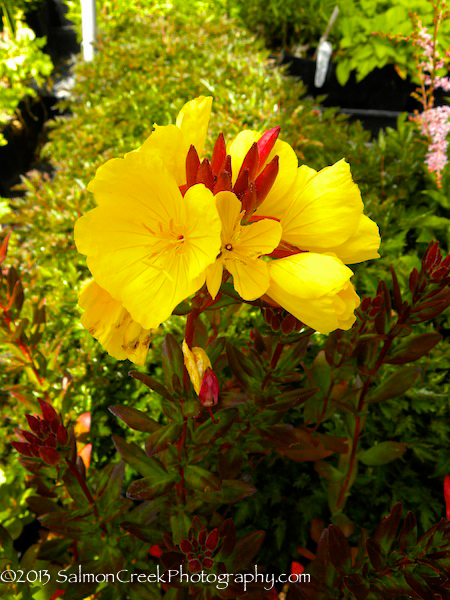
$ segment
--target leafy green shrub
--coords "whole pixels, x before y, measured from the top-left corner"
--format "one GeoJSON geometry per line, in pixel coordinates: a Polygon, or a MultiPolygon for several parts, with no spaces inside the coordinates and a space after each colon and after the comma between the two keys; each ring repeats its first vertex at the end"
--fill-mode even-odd
{"type": "MultiPolygon", "coordinates": [[[[23,19],[23,13],[16,11],[3,14],[3,30],[0,34],[0,126],[5,124],[15,116],[20,121],[20,115],[17,110],[18,103],[27,96],[36,97],[36,89],[32,85],[42,85],[53,68],[51,60],[41,49],[46,43],[45,38],[35,38],[33,31],[26,26],[23,19]],[[8,13],[9,19],[5,18],[8,13]]],[[[0,132],[0,144],[4,146],[6,142],[3,136],[0,132]]]]}

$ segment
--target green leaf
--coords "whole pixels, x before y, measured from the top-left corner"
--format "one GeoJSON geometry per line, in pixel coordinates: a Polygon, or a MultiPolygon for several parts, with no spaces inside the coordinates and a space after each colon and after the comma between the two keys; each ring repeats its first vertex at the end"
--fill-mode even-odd
{"type": "Polygon", "coordinates": [[[442,339],[442,335],[438,333],[434,332],[417,335],[409,338],[408,340],[398,347],[394,353],[384,360],[385,363],[392,364],[402,364],[416,361],[430,352],[442,339]]]}
{"type": "Polygon", "coordinates": [[[159,382],[150,376],[144,373],[137,371],[130,371],[129,375],[145,384],[148,387],[160,395],[164,398],[170,401],[172,400],[172,396],[166,388],[159,382]]]}
{"type": "Polygon", "coordinates": [[[400,442],[390,441],[384,441],[377,444],[358,455],[359,461],[368,466],[376,466],[386,464],[402,456],[407,448],[406,444],[400,442]]]}
{"type": "Polygon", "coordinates": [[[223,410],[216,413],[214,418],[215,422],[210,418],[196,429],[194,433],[194,442],[199,445],[210,444],[217,439],[225,434],[229,430],[238,414],[237,409],[230,409],[228,410],[223,410]]]}
{"type": "Polygon", "coordinates": [[[411,366],[399,369],[390,376],[379,386],[368,395],[368,403],[379,403],[402,395],[413,385],[421,372],[421,368],[411,366]]]}
{"type": "Polygon", "coordinates": [[[112,440],[117,450],[125,462],[138,471],[143,477],[164,478],[167,474],[167,472],[163,465],[156,459],[148,455],[135,444],[126,442],[123,438],[117,435],[113,435],[112,440]]]}
{"type": "Polygon", "coordinates": [[[180,346],[172,334],[166,334],[162,347],[162,364],[165,384],[169,391],[172,392],[176,390],[180,392],[183,386],[184,370],[184,360],[182,351],[180,346]]]}
{"type": "Polygon", "coordinates": [[[126,494],[129,499],[137,501],[148,501],[167,493],[173,486],[176,478],[179,479],[178,475],[173,472],[170,474],[166,472],[165,476],[156,479],[155,477],[146,477],[133,482],[129,487],[126,494]]]}
{"type": "Polygon", "coordinates": [[[220,479],[207,470],[196,465],[187,465],[184,470],[184,476],[186,481],[191,487],[202,491],[219,490],[221,485],[220,479]]]}
{"type": "Polygon", "coordinates": [[[145,448],[147,455],[151,456],[167,448],[171,444],[177,441],[181,434],[183,426],[181,423],[173,423],[161,428],[150,435],[145,444],[145,448]]]}
{"type": "Polygon", "coordinates": [[[243,568],[251,564],[253,560],[258,553],[264,540],[265,535],[265,531],[256,531],[246,535],[237,541],[232,554],[231,564],[231,568],[236,572],[242,571],[243,568]]]}
{"type": "Polygon", "coordinates": [[[116,405],[108,407],[109,411],[128,425],[131,429],[148,433],[152,433],[162,427],[157,422],[140,411],[131,407],[122,405],[116,405]]]}

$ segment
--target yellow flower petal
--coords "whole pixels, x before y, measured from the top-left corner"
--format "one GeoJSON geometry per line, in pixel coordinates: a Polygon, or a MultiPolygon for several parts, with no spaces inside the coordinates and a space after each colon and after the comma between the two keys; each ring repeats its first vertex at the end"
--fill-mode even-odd
{"type": "Polygon", "coordinates": [[[110,355],[119,360],[128,359],[138,365],[143,365],[145,362],[151,337],[151,330],[144,329],[136,322],[132,320],[130,315],[119,301],[115,300],[92,279],[83,289],[79,297],[79,305],[84,311],[80,321],[83,325],[101,344],[110,355]]]}
{"type": "Polygon", "coordinates": [[[215,299],[217,295],[221,285],[222,281],[223,269],[223,265],[221,260],[217,259],[213,264],[207,267],[206,272],[206,283],[208,291],[212,298],[215,299]]]}
{"type": "Polygon", "coordinates": [[[360,217],[356,230],[348,240],[341,245],[323,249],[311,247],[309,251],[328,252],[335,254],[340,260],[346,264],[353,264],[380,257],[378,250],[381,242],[378,227],[370,218],[363,214],[360,217]]]}
{"type": "Polygon", "coordinates": [[[186,157],[190,146],[190,142],[179,128],[175,125],[159,126],[155,124],[155,129],[139,149],[139,152],[144,154],[150,151],[151,157],[157,151],[169,171],[175,179],[178,186],[186,184],[186,157]]]}
{"type": "Polygon", "coordinates": [[[272,197],[272,190],[259,208],[256,210],[255,214],[263,216],[273,216],[279,218],[284,216],[292,203],[292,198],[294,194],[296,195],[304,188],[306,184],[317,172],[306,165],[302,165],[297,168],[294,181],[286,194],[282,198],[272,197]]]}
{"type": "Polygon", "coordinates": [[[359,304],[359,300],[349,280],[353,272],[335,257],[310,253],[302,253],[291,257],[271,261],[268,266],[271,280],[267,295],[295,317],[311,327],[322,333],[328,333],[336,329],[349,329],[355,320],[354,311],[359,304]]]}
{"type": "Polygon", "coordinates": [[[336,248],[348,240],[356,230],[363,210],[363,205],[358,187],[352,180],[349,165],[342,159],[332,166],[322,169],[294,194],[289,208],[281,219],[283,230],[283,240],[304,250],[336,248]]]}
{"type": "MultiPolygon", "coordinates": [[[[298,164],[298,160],[294,151],[289,144],[278,139],[261,170],[277,155],[279,156],[279,170],[275,181],[268,195],[259,209],[257,214],[262,215],[278,216],[279,204],[283,199],[287,202],[286,198],[294,183],[296,176],[298,164]]],[[[232,158],[232,162],[233,184],[237,177],[244,158],[253,143],[258,141],[262,134],[254,131],[246,130],[239,133],[235,139],[228,145],[228,152],[232,158]]],[[[287,207],[285,203],[284,208],[287,207]]]]}
{"type": "Polygon", "coordinates": [[[225,267],[233,276],[234,286],[239,295],[245,300],[251,301],[261,297],[268,290],[270,281],[269,272],[267,263],[259,259],[252,259],[241,253],[233,252],[231,257],[223,259],[225,267]]]}
{"type": "Polygon", "coordinates": [[[279,244],[281,240],[282,230],[280,223],[271,219],[265,219],[240,228],[240,237],[239,242],[236,247],[239,252],[255,258],[271,253],[279,244]]]}
{"type": "Polygon", "coordinates": [[[202,156],[204,148],[210,116],[212,103],[212,97],[208,97],[200,96],[191,101],[187,102],[183,107],[177,116],[176,125],[181,131],[185,140],[187,140],[188,146],[194,145],[197,151],[199,156],[202,156]]]}
{"type": "Polygon", "coordinates": [[[214,261],[220,250],[220,239],[221,224],[212,194],[204,185],[197,185],[190,188],[183,199],[174,180],[157,155],[131,153],[115,164],[122,178],[128,181],[129,188],[122,186],[118,194],[114,196],[108,181],[100,178],[95,193],[103,197],[104,202],[78,220],[75,227],[75,238],[78,250],[88,256],[87,264],[98,283],[126,308],[134,319],[146,328],[155,328],[170,315],[177,304],[199,289],[204,284],[206,267],[214,261]],[[131,167],[131,177],[126,167],[128,163],[131,167]]]}
{"type": "Polygon", "coordinates": [[[238,228],[243,211],[242,208],[242,204],[233,192],[226,191],[224,192],[219,192],[215,197],[216,205],[222,224],[222,231],[221,235],[223,244],[229,243],[238,228]]]}

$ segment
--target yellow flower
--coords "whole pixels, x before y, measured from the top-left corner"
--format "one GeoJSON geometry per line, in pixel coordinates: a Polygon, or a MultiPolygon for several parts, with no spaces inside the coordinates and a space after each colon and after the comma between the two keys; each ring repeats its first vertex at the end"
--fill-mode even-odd
{"type": "Polygon", "coordinates": [[[79,297],[79,304],[84,311],[80,321],[83,325],[101,344],[110,355],[119,360],[128,359],[139,366],[145,363],[152,331],[148,329],[143,329],[137,322],[133,320],[128,312],[121,303],[115,300],[92,279],[83,289],[79,297]]]}
{"type": "Polygon", "coordinates": [[[267,295],[302,322],[320,332],[325,334],[338,329],[349,329],[355,321],[354,311],[359,304],[360,300],[349,280],[354,273],[336,257],[306,252],[269,262],[269,268],[271,280],[267,295]]]}
{"type": "Polygon", "coordinates": [[[193,185],[183,197],[174,178],[158,155],[150,151],[129,152],[123,159],[112,159],[98,169],[95,178],[88,186],[88,190],[93,192],[98,206],[79,219],[75,226],[75,240],[79,251],[87,256],[87,265],[98,284],[125,307],[133,319],[146,329],[154,329],[170,316],[174,308],[182,301],[202,287],[205,280],[205,268],[214,261],[220,250],[221,240],[221,224],[211,191],[203,185],[193,185]]]}
{"type": "Polygon", "coordinates": [[[213,299],[217,296],[222,281],[223,267],[232,274],[235,289],[244,300],[254,300],[262,296],[269,288],[270,280],[269,271],[267,263],[261,260],[261,256],[271,253],[279,244],[281,237],[281,227],[279,223],[273,220],[265,219],[246,226],[241,226],[241,218],[243,217],[242,204],[232,192],[221,192],[216,195],[216,204],[222,223],[222,243],[220,255],[213,265],[208,267],[206,273],[206,279],[208,290],[213,299]]]}
{"type": "MultiPolygon", "coordinates": [[[[379,257],[380,236],[376,224],[363,214],[363,205],[358,187],[352,180],[349,165],[343,160],[318,172],[305,165],[299,167],[295,154],[291,147],[278,139],[260,170],[277,155],[279,156],[279,170],[275,181],[266,198],[254,214],[279,218],[283,231],[281,240],[301,250],[322,253],[333,253],[345,263],[351,264],[379,257]]],[[[262,136],[253,130],[239,133],[228,149],[232,157],[233,173],[239,170],[244,158],[251,147],[262,136]]]]}

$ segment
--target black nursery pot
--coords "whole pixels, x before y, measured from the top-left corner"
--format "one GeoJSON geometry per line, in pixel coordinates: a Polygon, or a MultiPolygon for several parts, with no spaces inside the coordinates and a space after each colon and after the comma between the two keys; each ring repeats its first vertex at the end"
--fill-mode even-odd
{"type": "MultiPolygon", "coordinates": [[[[395,127],[397,117],[403,112],[413,113],[415,109],[420,111],[421,105],[410,94],[418,87],[408,78],[403,80],[396,71],[394,65],[387,65],[382,68],[376,68],[361,81],[356,82],[356,74],[353,70],[346,84],[341,86],[336,77],[336,63],[330,62],[324,84],[321,88],[315,88],[314,81],[316,62],[310,59],[298,58],[287,54],[283,54],[280,61],[281,65],[287,65],[287,74],[300,78],[307,87],[308,93],[314,97],[326,95],[322,105],[326,107],[340,107],[340,112],[362,120],[363,124],[374,133],[383,127],[388,126],[395,127]]],[[[437,105],[443,104],[443,94],[439,90],[435,96],[437,105]]]]}

